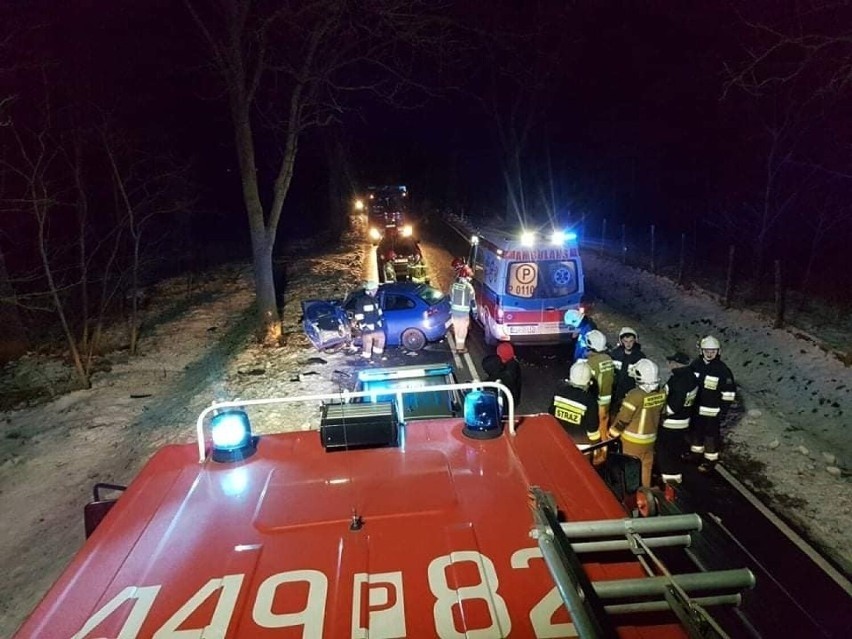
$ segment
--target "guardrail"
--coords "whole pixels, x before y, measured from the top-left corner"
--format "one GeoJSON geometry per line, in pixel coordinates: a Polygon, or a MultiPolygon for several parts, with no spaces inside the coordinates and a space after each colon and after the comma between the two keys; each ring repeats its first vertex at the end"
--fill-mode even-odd
{"type": "Polygon", "coordinates": [[[204,419],[215,411],[230,408],[244,408],[248,406],[259,406],[303,402],[321,402],[331,400],[346,402],[354,399],[374,397],[378,394],[387,395],[394,394],[399,408],[398,414],[402,415],[402,397],[406,395],[439,391],[462,390],[481,390],[485,388],[492,388],[503,394],[506,398],[508,429],[510,436],[516,436],[514,400],[508,388],[499,382],[482,381],[454,384],[432,385],[415,388],[397,389],[389,389],[380,393],[375,390],[365,391],[347,391],[307,395],[257,399],[236,400],[224,402],[214,402],[200,413],[196,421],[196,430],[200,464],[206,460],[206,442],[204,434],[204,419]]]}

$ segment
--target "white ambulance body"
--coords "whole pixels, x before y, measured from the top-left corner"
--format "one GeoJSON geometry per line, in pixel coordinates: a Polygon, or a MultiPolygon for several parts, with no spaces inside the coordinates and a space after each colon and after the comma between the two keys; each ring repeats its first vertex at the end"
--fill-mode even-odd
{"type": "Polygon", "coordinates": [[[474,272],[473,282],[476,293],[476,319],[484,329],[486,342],[510,341],[517,344],[557,344],[572,342],[578,334],[577,326],[564,323],[567,310],[580,310],[584,289],[583,269],[575,233],[555,231],[546,235],[529,231],[512,233],[497,229],[482,229],[471,237],[469,263],[474,272]]]}

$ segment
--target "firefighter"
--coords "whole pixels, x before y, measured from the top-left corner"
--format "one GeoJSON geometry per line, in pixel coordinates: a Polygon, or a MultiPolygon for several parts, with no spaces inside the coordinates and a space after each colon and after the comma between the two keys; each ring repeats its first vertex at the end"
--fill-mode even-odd
{"type": "Polygon", "coordinates": [[[607,433],[610,438],[621,437],[623,453],[639,458],[641,462],[642,485],[650,488],[656,436],[661,415],[665,405],[666,396],[664,391],[659,388],[659,373],[657,365],[651,360],[642,358],[633,366],[631,374],[637,385],[630,390],[624,398],[615,421],[607,433]]]}
{"type": "Polygon", "coordinates": [[[593,389],[597,399],[598,409],[599,430],[601,435],[604,436],[609,426],[609,414],[615,371],[612,358],[606,351],[606,337],[600,330],[593,330],[586,334],[585,340],[588,348],[587,361],[590,367],[594,385],[593,389]]]}
{"type": "Polygon", "coordinates": [[[592,378],[592,369],[584,359],[572,364],[569,373],[569,378],[561,380],[557,385],[549,412],[555,417],[577,445],[582,447],[599,442],[601,438],[597,415],[597,403],[590,389],[592,378]]]}
{"type": "Polygon", "coordinates": [[[508,387],[512,395],[516,409],[520,405],[522,386],[521,367],[519,362],[516,357],[512,344],[508,342],[501,342],[496,349],[496,353],[502,363],[503,369],[501,375],[501,382],[508,387]]]}
{"type": "Polygon", "coordinates": [[[362,344],[362,358],[371,360],[373,354],[382,359],[386,340],[384,329],[383,311],[377,298],[378,283],[374,281],[365,281],[363,293],[357,297],[355,302],[354,319],[361,332],[362,344]]]}
{"type": "Polygon", "coordinates": [[[732,373],[726,364],[720,358],[720,342],[713,336],[706,336],[699,341],[699,356],[689,365],[697,380],[698,390],[696,401],[697,409],[693,418],[689,435],[690,451],[690,461],[698,461],[699,456],[704,457],[697,469],[703,473],[708,473],[712,471],[719,459],[719,451],[721,444],[721,424],[734,400],[736,393],[736,385],[732,373]]]}
{"type": "Polygon", "coordinates": [[[451,315],[455,340],[456,352],[462,354],[468,352],[465,345],[470,323],[470,315],[474,300],[475,291],[470,281],[473,273],[469,266],[462,262],[456,269],[457,279],[452,285],[450,294],[451,302],[451,315]]]}
{"type": "Polygon", "coordinates": [[[409,264],[409,277],[412,282],[417,283],[428,283],[428,278],[425,264],[422,257],[421,253],[417,252],[410,257],[409,264]]]}
{"type": "Polygon", "coordinates": [[[385,256],[384,263],[384,278],[386,282],[396,282],[396,268],[395,266],[396,254],[393,250],[389,250],[385,256]]]}
{"type": "Polygon", "coordinates": [[[671,374],[664,388],[666,395],[666,404],[656,444],[656,455],[662,483],[682,483],[681,458],[686,446],[685,436],[688,431],[698,389],[698,385],[690,365],[690,357],[684,353],[679,351],[666,358],[671,374]]]}
{"type": "Polygon", "coordinates": [[[622,401],[628,392],[635,387],[635,381],[631,373],[636,363],[645,357],[638,342],[636,331],[630,327],[626,326],[619,331],[619,344],[610,353],[615,371],[612,398],[610,406],[610,415],[612,420],[617,416],[622,401]]]}

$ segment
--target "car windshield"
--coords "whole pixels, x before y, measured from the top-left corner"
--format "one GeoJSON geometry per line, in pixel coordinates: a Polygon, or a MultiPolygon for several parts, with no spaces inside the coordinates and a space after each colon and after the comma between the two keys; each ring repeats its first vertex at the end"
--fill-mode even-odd
{"type": "Polygon", "coordinates": [[[431,306],[439,303],[445,298],[445,294],[439,290],[436,289],[429,286],[424,285],[419,287],[418,288],[417,293],[419,297],[431,306]]]}
{"type": "Polygon", "coordinates": [[[559,297],[570,295],[578,291],[577,266],[575,260],[543,260],[531,262],[511,262],[507,271],[506,290],[508,294],[517,297],[529,299],[543,299],[559,297]]]}

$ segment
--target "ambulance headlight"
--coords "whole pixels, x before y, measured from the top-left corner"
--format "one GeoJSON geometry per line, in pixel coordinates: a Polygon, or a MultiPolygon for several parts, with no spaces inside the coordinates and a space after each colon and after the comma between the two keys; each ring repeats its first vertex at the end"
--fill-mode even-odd
{"type": "Polygon", "coordinates": [[[464,423],[463,434],[474,439],[492,439],[500,436],[502,432],[502,426],[500,416],[500,411],[497,397],[494,393],[481,390],[474,390],[466,395],[464,402],[464,423]]]}
{"type": "Polygon", "coordinates": [[[213,443],[212,454],[213,460],[219,462],[230,462],[247,458],[256,451],[256,440],[252,436],[249,418],[245,411],[240,409],[227,409],[214,415],[211,420],[211,434],[213,443]]]}
{"type": "Polygon", "coordinates": [[[376,240],[381,240],[382,236],[380,231],[376,228],[375,227],[371,227],[369,231],[369,235],[371,239],[376,240]]]}
{"type": "Polygon", "coordinates": [[[520,241],[521,245],[532,247],[535,243],[535,233],[528,231],[524,231],[521,235],[520,241]]]}
{"type": "Polygon", "coordinates": [[[566,234],[562,231],[554,231],[551,235],[551,243],[555,245],[561,245],[565,242],[566,238],[566,234]]]}

